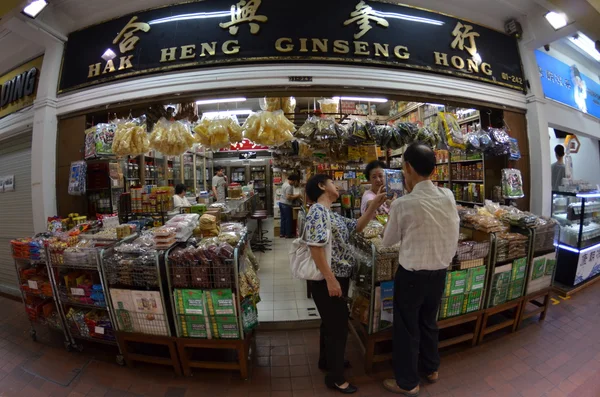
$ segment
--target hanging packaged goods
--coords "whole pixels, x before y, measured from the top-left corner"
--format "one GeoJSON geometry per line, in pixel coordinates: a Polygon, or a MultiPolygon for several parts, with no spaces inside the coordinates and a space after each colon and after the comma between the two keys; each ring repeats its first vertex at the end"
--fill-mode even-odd
{"type": "MultiPolygon", "coordinates": [[[[442,14],[380,1],[353,1],[340,3],[308,0],[300,4],[282,8],[277,0],[264,0],[260,2],[235,2],[223,0],[212,0],[162,7],[128,15],[69,34],[64,58],[59,91],[63,92],[83,87],[162,71],[207,66],[289,61],[314,61],[417,69],[430,72],[466,78],[523,90],[523,77],[516,39],[505,34],[442,14]],[[199,25],[195,15],[215,15],[199,25]],[[423,21],[427,23],[414,23],[412,19],[423,21]],[[405,18],[393,18],[396,14],[405,18]]],[[[280,104],[280,109],[286,110],[285,104],[280,104]]]]}

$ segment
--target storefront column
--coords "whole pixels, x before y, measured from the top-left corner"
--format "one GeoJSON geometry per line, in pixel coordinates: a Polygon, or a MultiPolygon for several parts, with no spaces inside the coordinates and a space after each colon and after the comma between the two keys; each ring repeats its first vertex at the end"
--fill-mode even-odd
{"type": "Polygon", "coordinates": [[[535,53],[526,43],[520,42],[520,49],[524,72],[528,86],[528,92],[526,96],[527,104],[527,125],[529,145],[531,186],[530,193],[530,210],[534,213],[550,217],[551,207],[550,203],[551,197],[551,172],[550,143],[548,137],[548,122],[545,111],[546,100],[543,94],[535,53]]]}
{"type": "Polygon", "coordinates": [[[47,217],[56,215],[57,210],[56,199],[56,168],[57,108],[56,95],[63,51],[63,43],[57,40],[53,40],[47,43],[37,93],[37,98],[34,103],[34,118],[32,138],[32,162],[31,166],[32,178],[32,204],[34,229],[36,233],[46,230],[47,217]]]}

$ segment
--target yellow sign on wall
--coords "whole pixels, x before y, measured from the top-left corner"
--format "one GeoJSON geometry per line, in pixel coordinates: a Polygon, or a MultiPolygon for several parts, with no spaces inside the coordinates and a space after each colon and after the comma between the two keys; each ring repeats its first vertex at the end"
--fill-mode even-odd
{"type": "Polygon", "coordinates": [[[37,87],[43,60],[43,55],[26,63],[0,77],[0,118],[26,107],[32,105],[36,97],[37,87]]]}

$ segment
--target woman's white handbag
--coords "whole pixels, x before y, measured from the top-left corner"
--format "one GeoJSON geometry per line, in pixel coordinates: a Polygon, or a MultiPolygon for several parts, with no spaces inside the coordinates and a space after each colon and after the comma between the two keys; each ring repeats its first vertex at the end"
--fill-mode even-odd
{"type": "MultiPolygon", "coordinates": [[[[301,236],[293,241],[292,245],[289,252],[290,260],[290,269],[293,277],[298,279],[305,280],[320,281],[325,278],[318,268],[311,255],[310,247],[304,239],[306,228],[305,227],[301,236]]],[[[327,241],[322,245],[325,249],[327,262],[331,267],[332,251],[332,232],[330,214],[331,213],[327,212],[327,241]]],[[[313,246],[317,246],[315,243],[313,246]]]]}

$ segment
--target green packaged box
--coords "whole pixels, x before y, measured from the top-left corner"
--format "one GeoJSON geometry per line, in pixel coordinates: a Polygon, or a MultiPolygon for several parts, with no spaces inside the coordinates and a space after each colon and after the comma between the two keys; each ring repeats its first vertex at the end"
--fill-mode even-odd
{"type": "Polygon", "coordinates": [[[457,295],[451,296],[443,299],[441,311],[441,318],[456,316],[461,314],[463,306],[464,298],[464,294],[457,295]]]}
{"type": "Polygon", "coordinates": [[[211,328],[213,338],[224,339],[236,339],[240,338],[240,334],[238,325],[237,318],[233,316],[218,316],[210,318],[211,328]]]}
{"type": "Polygon", "coordinates": [[[178,314],[193,314],[202,316],[206,316],[205,298],[204,291],[200,290],[182,289],[176,289],[174,293],[175,295],[176,307],[178,314]]]}
{"type": "Polygon", "coordinates": [[[513,261],[512,272],[512,278],[511,276],[512,281],[524,279],[526,275],[527,263],[527,258],[521,258],[513,261]]]}
{"type": "Polygon", "coordinates": [[[524,283],[524,280],[518,280],[510,284],[508,291],[508,295],[507,299],[510,300],[516,299],[522,296],[523,287],[524,283]]]}
{"type": "Polygon", "coordinates": [[[546,259],[545,257],[534,258],[532,273],[531,279],[534,280],[544,276],[545,273],[546,259]]]}
{"type": "Polygon", "coordinates": [[[546,259],[545,268],[545,275],[550,276],[554,273],[554,270],[556,266],[556,259],[546,259]]]}
{"type": "Polygon", "coordinates": [[[492,281],[492,289],[498,289],[507,287],[510,282],[512,265],[508,265],[508,267],[502,266],[505,269],[497,268],[492,281]]]}
{"type": "Polygon", "coordinates": [[[497,306],[506,302],[507,301],[508,291],[508,287],[502,287],[504,288],[494,289],[492,291],[492,295],[491,299],[492,303],[491,305],[492,307],[497,306]]]}
{"type": "Polygon", "coordinates": [[[479,290],[483,289],[485,284],[486,267],[484,266],[477,267],[468,269],[467,283],[467,287],[466,291],[472,291],[479,290]]]}
{"type": "Polygon", "coordinates": [[[473,312],[479,310],[483,291],[483,289],[478,289],[465,294],[462,313],[468,313],[473,312]]]}
{"type": "Polygon", "coordinates": [[[446,279],[445,296],[451,296],[463,294],[466,290],[467,272],[466,270],[460,270],[458,271],[448,272],[446,279]]]}
{"type": "Polygon", "coordinates": [[[233,294],[231,289],[214,289],[205,291],[206,305],[207,311],[210,316],[219,316],[223,315],[226,316],[235,315],[235,308],[234,303],[233,294]]]}
{"type": "Polygon", "coordinates": [[[195,213],[201,215],[201,216],[206,212],[207,208],[205,204],[195,204],[197,205],[192,205],[190,209],[190,213],[195,213]]]}
{"type": "Polygon", "coordinates": [[[207,323],[207,318],[203,316],[195,315],[179,315],[182,333],[184,337],[201,338],[205,339],[209,337],[209,329],[207,323]]]}

